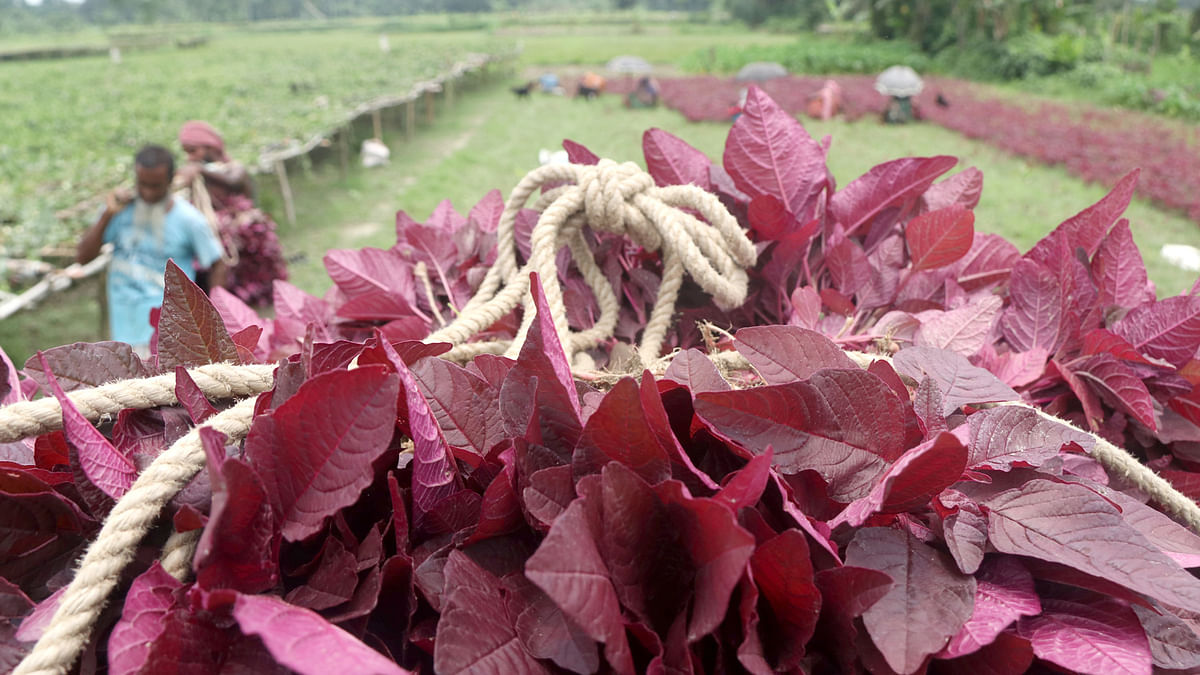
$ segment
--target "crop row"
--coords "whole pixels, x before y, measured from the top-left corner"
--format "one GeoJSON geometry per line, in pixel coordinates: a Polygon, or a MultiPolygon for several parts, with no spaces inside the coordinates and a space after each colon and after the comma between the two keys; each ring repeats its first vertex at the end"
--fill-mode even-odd
{"type": "MultiPolygon", "coordinates": [[[[1142,168],[1138,194],[1166,207],[1186,212],[1190,218],[1200,219],[1200,137],[1194,129],[1139,113],[1041,101],[1004,101],[972,84],[956,80],[940,79],[930,82],[914,103],[924,119],[1023,157],[1051,165],[1060,165],[1084,180],[1110,185],[1134,167],[1142,168]],[[950,105],[938,105],[936,99],[939,93],[950,105]]],[[[694,121],[728,119],[745,85],[726,78],[699,77],[662,81],[663,102],[694,121]]],[[[873,78],[861,76],[839,76],[844,113],[850,120],[881,113],[888,101],[873,89],[873,78]]],[[[794,76],[765,82],[762,87],[782,108],[793,114],[802,114],[806,103],[827,78],[794,76]]]]}

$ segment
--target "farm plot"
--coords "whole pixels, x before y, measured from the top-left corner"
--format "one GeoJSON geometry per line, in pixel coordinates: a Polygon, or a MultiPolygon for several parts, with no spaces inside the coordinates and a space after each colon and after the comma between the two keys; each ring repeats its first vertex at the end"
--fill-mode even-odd
{"type": "MultiPolygon", "coordinates": [[[[1193,128],[1145,114],[1035,99],[1027,101],[1004,100],[980,86],[957,80],[939,79],[927,82],[925,90],[915,101],[924,119],[1018,155],[1049,165],[1060,165],[1085,180],[1110,186],[1132,168],[1142,168],[1138,194],[1165,207],[1186,212],[1191,219],[1200,219],[1200,139],[1193,128]],[[951,105],[939,106],[935,100],[940,93],[951,105]]],[[[728,78],[700,77],[662,81],[663,102],[694,121],[728,119],[744,85],[728,78]]],[[[843,93],[843,112],[850,120],[881,113],[887,101],[873,89],[873,78],[864,76],[836,76],[843,93]]],[[[788,77],[765,82],[762,86],[784,109],[794,114],[801,114],[810,96],[818,90],[827,77],[788,77]]]]}
{"type": "Polygon", "coordinates": [[[0,251],[9,256],[24,256],[74,235],[74,225],[60,221],[56,214],[125,179],[132,152],[143,142],[173,144],[178,125],[188,119],[207,119],[224,132],[231,155],[246,162],[271,147],[307,136],[344,118],[357,104],[380,94],[404,92],[415,82],[443,71],[466,53],[501,49],[508,44],[476,33],[390,36],[390,51],[381,50],[376,34],[354,30],[273,34],[228,34],[196,49],[128,54],[119,65],[105,58],[7,64],[0,69],[0,225],[0,251]]]}

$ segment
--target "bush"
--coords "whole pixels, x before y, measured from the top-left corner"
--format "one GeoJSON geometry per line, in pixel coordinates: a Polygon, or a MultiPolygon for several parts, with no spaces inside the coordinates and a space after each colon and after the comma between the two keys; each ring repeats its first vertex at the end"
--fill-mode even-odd
{"type": "Polygon", "coordinates": [[[748,63],[758,61],[776,61],[785,66],[790,72],[800,74],[826,74],[841,73],[864,74],[878,73],[890,66],[900,64],[910,66],[922,73],[930,68],[930,59],[905,42],[899,41],[877,42],[856,42],[823,38],[810,34],[803,36],[794,44],[777,46],[721,47],[698,50],[682,61],[681,66],[686,70],[694,72],[732,73],[748,63]]]}

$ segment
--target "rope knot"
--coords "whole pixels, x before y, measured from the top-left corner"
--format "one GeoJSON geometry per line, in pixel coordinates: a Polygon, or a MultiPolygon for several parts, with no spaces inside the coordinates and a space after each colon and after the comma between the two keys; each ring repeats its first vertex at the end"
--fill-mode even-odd
{"type": "MultiPolygon", "coordinates": [[[[634,205],[635,196],[653,191],[655,185],[653,179],[632,162],[619,163],[603,158],[597,165],[581,166],[577,170],[576,187],[583,195],[583,209],[586,220],[593,228],[621,235],[632,234],[644,235],[653,232],[645,227],[646,219],[634,205]]],[[[651,234],[650,239],[660,239],[655,234],[651,234]]]]}
{"type": "Polygon", "coordinates": [[[652,176],[632,162],[619,163],[604,158],[595,165],[547,165],[530,172],[511,193],[497,229],[497,258],[472,300],[462,308],[454,322],[430,335],[427,341],[447,341],[457,344],[450,356],[468,358],[473,354],[505,352],[511,356],[517,355],[535,315],[529,290],[530,272],[536,272],[545,294],[556,330],[569,358],[612,337],[620,313],[619,290],[599,267],[585,237],[583,227],[625,236],[644,249],[661,252],[662,277],[657,298],[640,339],[640,354],[645,364],[657,359],[674,316],[675,304],[685,273],[690,275],[721,309],[732,309],[745,301],[748,284],[747,268],[754,265],[757,255],[753,244],[716,196],[694,185],[657,186],[652,176]],[[564,247],[592,292],[600,312],[592,326],[572,333],[567,321],[557,255],[564,247]],[[533,195],[548,185],[558,186],[541,192],[533,207],[541,213],[530,237],[531,253],[524,265],[519,265],[514,231],[516,215],[533,195]],[[526,309],[514,341],[501,343],[466,343],[522,303],[526,309]]]}

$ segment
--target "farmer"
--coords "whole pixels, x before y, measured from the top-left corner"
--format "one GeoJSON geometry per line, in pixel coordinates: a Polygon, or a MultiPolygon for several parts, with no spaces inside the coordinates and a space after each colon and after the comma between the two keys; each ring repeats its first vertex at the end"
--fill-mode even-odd
{"type": "Polygon", "coordinates": [[[635,90],[626,96],[626,106],[632,108],[653,108],[658,104],[659,98],[659,87],[657,82],[651,76],[644,76],[638,82],[635,90]]]}
{"type": "Polygon", "coordinates": [[[808,99],[805,110],[807,115],[816,119],[827,120],[831,119],[839,113],[841,107],[842,97],[840,86],[833,80],[826,80],[821,89],[808,99]]]}
{"type": "MultiPolygon", "coordinates": [[[[190,121],[181,126],[179,140],[188,161],[178,172],[175,183],[189,201],[203,212],[218,233],[229,255],[227,259],[230,269],[225,281],[226,288],[250,305],[266,305],[271,303],[274,279],[287,279],[286,264],[276,232],[276,225],[269,215],[254,206],[249,178],[244,166],[228,157],[223,139],[211,125],[202,121],[190,121]]],[[[200,274],[201,286],[207,289],[217,285],[200,274]]]]}
{"type": "Polygon", "coordinates": [[[173,198],[169,191],[175,170],[174,158],[168,149],[157,145],[145,145],[135,156],[136,191],[118,188],[107,195],[105,208],[97,222],[85,232],[77,248],[76,262],[85,263],[97,257],[104,242],[114,244],[112,264],[108,272],[107,296],[111,339],[131,344],[140,355],[148,356],[153,328],[150,323],[151,310],[162,305],[166,264],[171,258],[192,278],[195,268],[206,269],[214,282],[223,282],[225,274],[221,245],[202,214],[186,201],[173,198]]]}
{"type": "Polygon", "coordinates": [[[577,96],[590,100],[597,97],[604,89],[607,83],[604,77],[589,71],[583,77],[580,81],[577,88],[577,96]]]}

